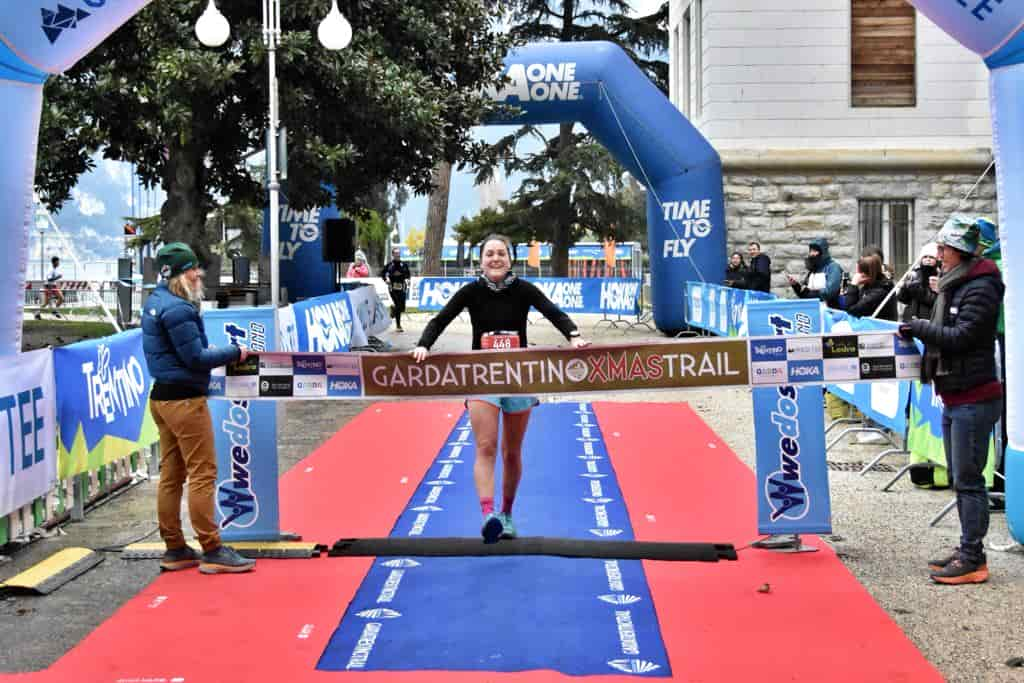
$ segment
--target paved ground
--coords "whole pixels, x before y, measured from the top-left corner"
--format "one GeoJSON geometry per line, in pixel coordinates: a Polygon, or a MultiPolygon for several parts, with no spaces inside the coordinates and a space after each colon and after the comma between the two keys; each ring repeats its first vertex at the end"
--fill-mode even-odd
{"type": "MultiPolygon", "coordinates": [[[[1006,661],[1024,655],[1024,554],[1017,551],[988,553],[992,580],[986,585],[954,588],[934,585],[927,578],[926,559],[955,545],[958,530],[954,513],[932,529],[927,521],[951,499],[950,492],[918,490],[904,479],[890,494],[879,491],[891,474],[873,471],[864,477],[836,469],[867,460],[882,447],[847,445],[830,451],[834,535],[827,538],[846,565],[941,672],[951,681],[1024,681],[1024,668],[1011,668],[1006,661]]],[[[111,552],[106,562],[48,597],[19,597],[0,600],[0,630],[5,636],[0,656],[0,672],[29,671],[47,667],[158,574],[156,561],[125,562],[111,552]]],[[[89,514],[85,522],[67,526],[65,534],[42,540],[18,552],[10,562],[0,566],[0,580],[67,545],[102,547],[128,542],[154,529],[154,483],[148,481],[89,514]]],[[[574,400],[688,401],[749,467],[754,463],[753,429],[749,391],[733,390],[631,393],[614,396],[573,396],[574,400]]],[[[366,406],[364,402],[291,402],[282,407],[279,459],[282,472],[303,458],[366,406]]],[[[603,343],[637,342],[653,334],[642,329],[627,332],[595,324],[596,318],[581,315],[578,320],[586,336],[603,343]]],[[[469,325],[456,321],[438,344],[435,350],[464,350],[469,348],[469,325]]],[[[406,333],[387,335],[397,349],[411,348],[427,318],[418,314],[406,323],[406,333]]],[[[558,344],[562,339],[546,322],[530,327],[531,343],[558,344]]],[[[998,544],[1009,543],[1004,516],[993,515],[989,541],[998,544]]],[[[686,457],[685,438],[668,446],[686,457]]],[[[722,492],[726,495],[747,495],[753,492],[722,492]]],[[[889,464],[902,464],[896,457],[889,464]]]]}

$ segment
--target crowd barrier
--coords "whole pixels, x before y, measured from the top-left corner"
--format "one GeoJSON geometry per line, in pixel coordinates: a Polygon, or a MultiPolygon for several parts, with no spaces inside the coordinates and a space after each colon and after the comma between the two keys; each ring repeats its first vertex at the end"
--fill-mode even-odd
{"type": "Polygon", "coordinates": [[[0,443],[5,468],[0,481],[0,544],[29,538],[33,532],[63,518],[82,519],[87,505],[124,485],[145,476],[146,463],[159,436],[147,406],[151,382],[142,353],[141,332],[136,330],[100,339],[87,341],[52,350],[46,349],[5,357],[5,368],[0,373],[0,408],[6,412],[6,443],[0,443]]]}
{"type": "MultiPolygon", "coordinates": [[[[933,394],[931,387],[918,381],[903,380],[890,382],[828,384],[825,389],[858,410],[868,422],[888,430],[903,442],[903,450],[893,450],[886,453],[909,452],[910,462],[931,463],[943,469],[946,465],[941,430],[942,400],[933,394]]],[[[688,323],[697,328],[722,336],[743,336],[747,328],[746,311],[750,301],[772,299],[774,295],[731,288],[703,282],[686,282],[688,323]]],[[[895,330],[898,326],[894,322],[851,316],[843,311],[825,309],[825,332],[835,334],[895,330]]],[[[995,457],[995,443],[993,439],[986,474],[986,481],[991,487],[995,457]]]]}

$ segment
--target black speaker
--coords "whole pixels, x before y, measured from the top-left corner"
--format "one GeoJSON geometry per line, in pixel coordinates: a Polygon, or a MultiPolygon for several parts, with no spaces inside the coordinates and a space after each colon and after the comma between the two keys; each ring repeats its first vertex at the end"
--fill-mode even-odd
{"type": "Polygon", "coordinates": [[[353,262],[355,257],[356,233],[356,225],[354,221],[348,218],[325,220],[322,238],[322,257],[324,262],[344,263],[353,262]]]}

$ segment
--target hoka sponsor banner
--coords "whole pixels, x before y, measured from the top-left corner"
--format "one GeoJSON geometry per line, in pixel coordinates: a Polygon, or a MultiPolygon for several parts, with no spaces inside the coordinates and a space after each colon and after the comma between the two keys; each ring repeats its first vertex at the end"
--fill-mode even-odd
{"type": "MultiPolygon", "coordinates": [[[[772,384],[772,388],[754,388],[753,394],[756,446],[756,469],[758,501],[758,532],[764,534],[805,533],[826,533],[831,531],[830,506],[825,448],[821,386],[798,386],[804,382],[821,382],[824,374],[823,356],[829,340],[818,337],[785,338],[791,335],[812,335],[822,331],[823,313],[821,303],[815,300],[785,301],[751,302],[746,311],[751,335],[775,335],[777,340],[751,339],[751,381],[755,384],[772,384]]],[[[892,347],[891,335],[878,335],[878,339],[888,339],[892,347]]]]}
{"type": "MultiPolygon", "coordinates": [[[[672,673],[642,562],[635,561],[526,556],[489,557],[381,557],[373,563],[321,656],[317,669],[332,671],[477,671],[514,672],[547,669],[574,676],[616,674],[670,677],[672,673]]],[[[592,408],[588,403],[544,404],[533,411],[523,450],[530,457],[512,515],[521,536],[633,541],[629,511],[592,408]]],[[[474,439],[465,413],[425,474],[391,532],[391,536],[429,538],[479,536],[481,522],[473,477],[474,439]]],[[[502,477],[500,457],[495,479],[502,477]]],[[[473,680],[490,680],[483,674],[473,680]]]]}
{"type": "MultiPolygon", "coordinates": [[[[232,308],[208,311],[203,315],[209,343],[216,346],[243,345],[255,352],[246,362],[232,365],[211,377],[211,397],[238,394],[242,397],[226,400],[213,400],[209,403],[217,449],[217,484],[215,493],[218,525],[225,540],[278,540],[279,526],[276,402],[272,400],[252,401],[247,396],[271,399],[287,391],[290,395],[295,389],[295,366],[280,359],[261,363],[259,352],[272,350],[275,338],[274,313],[270,308],[232,308]]],[[[316,367],[300,369],[315,371],[316,367]]]]}
{"type": "Polygon", "coordinates": [[[141,330],[136,329],[100,339],[90,340],[58,348],[53,351],[55,375],[59,391],[57,395],[59,475],[62,479],[93,470],[122,458],[158,440],[158,432],[149,410],[149,393],[152,383],[144,357],[141,330]]]}
{"type": "Polygon", "coordinates": [[[56,480],[57,464],[55,429],[55,391],[53,357],[50,350],[39,350],[6,357],[0,368],[0,518],[46,494],[56,480]]]}
{"type": "Polygon", "coordinates": [[[292,305],[294,311],[297,346],[296,351],[321,352],[341,352],[348,351],[352,344],[353,334],[353,313],[348,293],[342,292],[306,300],[292,305]]]}
{"type": "MultiPolygon", "coordinates": [[[[566,313],[586,313],[624,315],[638,314],[641,283],[639,279],[623,278],[525,278],[535,285],[554,303],[566,313]]],[[[418,309],[423,310],[440,310],[463,285],[473,282],[474,278],[438,278],[426,277],[419,280],[419,294],[418,309]]]]}

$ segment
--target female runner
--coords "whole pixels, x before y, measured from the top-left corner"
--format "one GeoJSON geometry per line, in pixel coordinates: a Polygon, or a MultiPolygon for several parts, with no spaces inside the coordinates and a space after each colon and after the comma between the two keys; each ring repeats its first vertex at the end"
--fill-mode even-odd
{"type": "MultiPolygon", "coordinates": [[[[474,350],[485,348],[525,348],[527,344],[527,316],[531,306],[542,313],[577,349],[590,344],[581,337],[575,324],[533,284],[517,277],[511,270],[511,241],[503,235],[492,235],[484,240],[481,249],[482,276],[457,291],[445,307],[427,324],[412,355],[418,363],[423,361],[440,334],[462,310],[467,309],[471,319],[474,350]]],[[[511,513],[522,471],[522,446],[531,410],[540,402],[533,396],[506,396],[467,399],[467,406],[476,443],[474,480],[484,518],[481,531],[485,543],[493,543],[502,538],[515,538],[516,532],[511,513]],[[502,447],[503,463],[502,507],[497,513],[494,507],[495,469],[500,417],[503,412],[504,424],[502,447]]]]}

